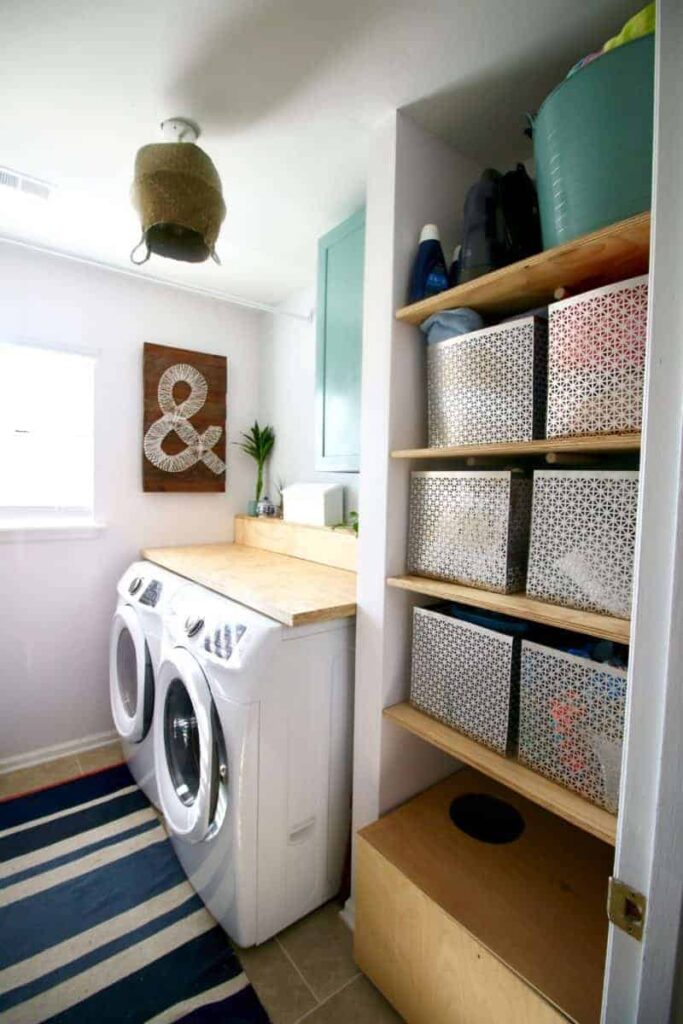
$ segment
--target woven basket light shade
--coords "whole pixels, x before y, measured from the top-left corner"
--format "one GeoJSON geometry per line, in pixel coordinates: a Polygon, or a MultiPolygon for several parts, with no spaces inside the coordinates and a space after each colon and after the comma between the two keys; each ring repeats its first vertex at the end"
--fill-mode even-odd
{"type": "Polygon", "coordinates": [[[132,198],[142,222],[143,240],[146,244],[148,258],[150,253],[177,260],[189,262],[204,262],[210,255],[215,258],[215,246],[226,210],[219,176],[210,158],[199,146],[189,142],[168,143],[145,145],[137,152],[132,198]]]}

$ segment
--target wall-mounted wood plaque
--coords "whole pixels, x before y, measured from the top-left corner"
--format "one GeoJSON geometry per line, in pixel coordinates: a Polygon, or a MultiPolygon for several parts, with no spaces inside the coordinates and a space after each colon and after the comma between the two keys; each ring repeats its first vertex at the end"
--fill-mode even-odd
{"type": "Polygon", "coordinates": [[[148,492],[223,492],[226,485],[226,418],[227,358],[160,345],[145,343],[143,356],[144,410],[143,435],[143,491],[148,492]]]}

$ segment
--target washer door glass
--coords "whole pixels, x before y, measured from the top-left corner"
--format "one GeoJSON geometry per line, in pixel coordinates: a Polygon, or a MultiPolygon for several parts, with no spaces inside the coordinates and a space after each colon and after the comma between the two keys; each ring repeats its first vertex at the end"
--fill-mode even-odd
{"type": "Polygon", "coordinates": [[[152,665],[143,629],[135,609],[127,604],[117,609],[112,624],[109,661],[110,679],[110,699],[113,719],[120,737],[130,742],[141,742],[151,726],[154,697],[154,682],[152,665]]]}
{"type": "Polygon", "coordinates": [[[155,759],[161,806],[170,832],[190,842],[200,842],[209,835],[216,808],[216,773],[220,771],[215,736],[215,711],[208,683],[199,662],[184,648],[176,647],[165,659],[159,670],[155,719],[155,759]]]}
{"type": "Polygon", "coordinates": [[[190,696],[183,680],[177,677],[171,681],[167,691],[164,709],[164,737],[167,762],[171,781],[178,797],[185,806],[192,806],[196,801],[200,784],[200,740],[196,713],[190,696]]]}
{"type": "Polygon", "coordinates": [[[124,627],[119,634],[117,644],[116,656],[117,668],[117,683],[122,704],[128,716],[132,718],[135,714],[138,702],[138,685],[137,654],[132,636],[128,628],[124,627]]]}

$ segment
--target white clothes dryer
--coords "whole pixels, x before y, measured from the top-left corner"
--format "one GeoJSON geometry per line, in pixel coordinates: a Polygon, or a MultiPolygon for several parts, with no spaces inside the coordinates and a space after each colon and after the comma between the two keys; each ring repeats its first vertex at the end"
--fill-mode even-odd
{"type": "Polygon", "coordinates": [[[355,623],[349,619],[292,628],[191,583],[174,595],[167,614],[163,658],[159,673],[154,728],[160,803],[174,847],[192,885],[231,938],[243,947],[260,943],[335,895],[339,888],[350,835],[352,704],[355,623]]]}
{"type": "Polygon", "coordinates": [[[137,783],[154,805],[158,807],[158,799],[153,746],[153,713],[155,698],[156,677],[159,667],[162,638],[162,615],[173,594],[187,581],[149,562],[141,561],[133,564],[125,572],[117,586],[117,605],[111,626],[109,658],[110,700],[113,719],[130,770],[137,783]]]}

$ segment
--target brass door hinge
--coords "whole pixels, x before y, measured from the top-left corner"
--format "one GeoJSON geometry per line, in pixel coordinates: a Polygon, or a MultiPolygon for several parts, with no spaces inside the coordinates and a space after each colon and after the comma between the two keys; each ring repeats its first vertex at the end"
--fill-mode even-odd
{"type": "Polygon", "coordinates": [[[638,941],[642,939],[646,913],[646,907],[647,901],[645,895],[633,890],[620,880],[610,876],[609,883],[607,913],[610,921],[638,941]]]}

